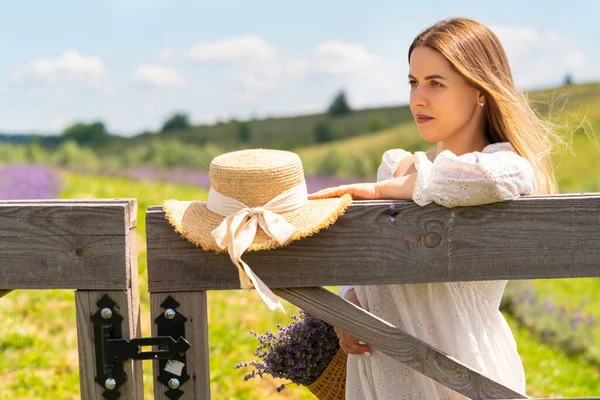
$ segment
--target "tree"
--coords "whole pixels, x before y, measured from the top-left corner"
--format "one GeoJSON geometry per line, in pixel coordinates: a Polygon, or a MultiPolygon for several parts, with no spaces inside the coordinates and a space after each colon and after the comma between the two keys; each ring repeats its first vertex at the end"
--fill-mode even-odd
{"type": "Polygon", "coordinates": [[[61,138],[62,142],[74,141],[79,145],[92,147],[101,146],[110,141],[111,136],[107,131],[103,123],[101,121],[88,124],[84,123],[76,123],[66,128],[63,132],[61,138]]]}
{"type": "Polygon", "coordinates": [[[346,96],[344,91],[342,89],[336,96],[330,105],[327,111],[329,115],[333,117],[347,114],[351,112],[351,109],[347,101],[346,96]]]}
{"type": "Polygon", "coordinates": [[[387,127],[388,125],[387,121],[384,115],[383,114],[378,112],[378,113],[371,114],[369,115],[368,124],[368,129],[370,132],[374,132],[379,131],[387,127]]]}
{"type": "Polygon", "coordinates": [[[166,132],[176,130],[186,129],[190,127],[189,118],[187,114],[183,113],[176,113],[165,121],[161,129],[161,132],[166,132]]]}
{"type": "Polygon", "coordinates": [[[314,137],[316,143],[323,143],[331,141],[333,137],[330,125],[327,121],[319,121],[314,128],[314,137]]]}
{"type": "Polygon", "coordinates": [[[250,126],[248,122],[239,122],[241,123],[237,123],[237,130],[238,138],[241,142],[246,143],[250,141],[251,135],[251,130],[250,126]]]}
{"type": "Polygon", "coordinates": [[[571,85],[573,83],[573,79],[571,74],[570,73],[566,73],[564,79],[564,85],[571,85]]]}

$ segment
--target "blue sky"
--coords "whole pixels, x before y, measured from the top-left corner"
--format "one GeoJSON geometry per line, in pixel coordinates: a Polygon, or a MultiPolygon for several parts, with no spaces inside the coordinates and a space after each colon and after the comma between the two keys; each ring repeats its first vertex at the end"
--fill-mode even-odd
{"type": "Polygon", "coordinates": [[[0,15],[0,132],[25,132],[58,133],[71,123],[101,120],[112,133],[131,136],[145,130],[157,130],[166,118],[178,111],[188,112],[192,123],[211,123],[217,120],[311,113],[324,110],[338,89],[345,89],[353,107],[406,104],[408,98],[407,49],[416,34],[439,19],[454,16],[463,16],[479,20],[495,31],[506,48],[517,84],[525,90],[560,84],[566,72],[571,72],[576,82],[600,80],[600,23],[600,1],[442,1],[413,2],[391,1],[272,1],[102,0],[53,1],[3,0],[0,15]]]}

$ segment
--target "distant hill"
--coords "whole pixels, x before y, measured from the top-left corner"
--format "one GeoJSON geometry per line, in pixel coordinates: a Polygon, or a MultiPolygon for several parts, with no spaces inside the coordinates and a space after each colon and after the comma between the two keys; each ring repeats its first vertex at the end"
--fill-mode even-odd
{"type": "MultiPolygon", "coordinates": [[[[208,143],[213,143],[225,150],[231,150],[256,147],[264,147],[280,149],[296,149],[308,146],[319,145],[317,130],[325,126],[324,130],[329,130],[327,139],[332,143],[336,141],[373,133],[413,121],[409,105],[401,106],[357,109],[345,116],[333,118],[324,113],[310,115],[268,118],[259,120],[222,122],[214,125],[196,126],[189,129],[164,133],[146,134],[123,140],[130,146],[136,146],[144,143],[153,138],[172,139],[188,144],[202,145],[208,143]],[[247,125],[249,132],[247,140],[242,140],[239,127],[242,123],[247,125]]],[[[600,82],[595,83],[575,84],[528,93],[537,110],[545,117],[554,118],[563,107],[564,103],[568,98],[564,112],[573,112],[579,115],[582,107],[596,108],[587,117],[592,124],[600,126],[600,82]]],[[[116,139],[113,148],[122,148],[122,140],[116,139]]]]}
{"type": "MultiPolygon", "coordinates": [[[[408,104],[401,106],[355,109],[350,114],[338,117],[332,117],[325,113],[306,115],[223,122],[212,125],[194,126],[188,129],[158,133],[148,132],[132,137],[111,136],[105,145],[93,149],[99,157],[110,156],[120,157],[124,151],[147,148],[151,141],[156,139],[180,142],[191,147],[211,144],[221,151],[228,151],[247,148],[270,148],[292,150],[300,152],[308,158],[319,157],[336,147],[338,152],[348,154],[351,148],[359,151],[376,153],[388,146],[421,146],[408,104]],[[403,132],[402,137],[392,134],[398,129],[403,132]],[[384,137],[390,139],[389,143],[385,141],[384,137]],[[412,144],[408,145],[405,140],[412,144]]],[[[570,114],[572,124],[580,123],[584,116],[591,126],[600,127],[600,82],[596,83],[576,84],[532,92],[528,94],[540,114],[553,122],[560,113],[560,120],[565,120],[570,114]]],[[[3,133],[0,137],[0,143],[24,144],[33,141],[50,147],[60,142],[60,136],[27,135],[20,134],[14,135],[3,133]]]]}
{"type": "Polygon", "coordinates": [[[131,138],[116,138],[111,145],[100,151],[108,153],[121,149],[123,145],[130,147],[141,145],[155,138],[180,141],[186,144],[201,145],[212,143],[227,151],[245,148],[261,148],[292,149],[318,143],[320,137],[316,130],[321,130],[324,138],[332,141],[362,135],[366,133],[378,131],[407,121],[412,118],[409,107],[405,106],[356,109],[347,115],[338,117],[331,117],[325,113],[299,116],[281,117],[275,117],[257,120],[220,122],[214,125],[197,126],[183,130],[141,135],[131,138]],[[242,138],[241,129],[246,129],[247,141],[242,138]],[[246,128],[241,128],[241,124],[246,124],[246,128]]]}
{"type": "Polygon", "coordinates": [[[22,134],[0,133],[0,143],[11,144],[26,144],[35,141],[43,145],[47,145],[51,146],[60,143],[60,136],[33,134],[22,134]]]}

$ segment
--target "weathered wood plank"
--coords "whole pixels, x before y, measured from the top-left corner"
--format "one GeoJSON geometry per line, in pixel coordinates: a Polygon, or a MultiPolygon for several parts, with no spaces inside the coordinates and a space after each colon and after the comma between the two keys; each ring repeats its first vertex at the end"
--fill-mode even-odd
{"type": "Polygon", "coordinates": [[[374,349],[380,351],[453,390],[473,399],[523,399],[528,397],[518,393],[500,384],[473,370],[453,357],[446,354],[332,293],[325,289],[318,287],[311,288],[299,288],[275,289],[274,293],[328,323],[339,328],[364,341],[374,349]]]}
{"type": "Polygon", "coordinates": [[[133,227],[137,225],[137,213],[138,209],[137,198],[116,198],[114,199],[42,199],[20,200],[0,200],[0,205],[23,205],[27,206],[36,205],[53,205],[58,207],[63,206],[91,205],[108,206],[123,206],[132,211],[129,213],[130,221],[130,227],[133,227]]]}
{"type": "Polygon", "coordinates": [[[137,203],[134,198],[125,200],[61,201],[57,200],[35,201],[14,201],[0,202],[0,289],[43,289],[66,288],[76,289],[123,290],[131,286],[129,270],[131,265],[129,245],[135,245],[135,232],[137,203]]]}
{"type": "MultiPolygon", "coordinates": [[[[353,284],[380,284],[453,281],[586,277],[600,277],[600,242],[596,231],[600,220],[600,194],[570,194],[561,196],[526,196],[513,201],[478,206],[446,208],[433,203],[422,208],[410,201],[355,202],[333,226],[313,236],[274,250],[246,253],[243,258],[269,287],[323,286],[353,284]]],[[[150,292],[225,289],[239,289],[238,273],[227,255],[205,252],[180,237],[166,221],[161,207],[151,207],[147,214],[147,239],[149,288],[150,292]]]]}
{"type": "MultiPolygon", "coordinates": [[[[136,223],[130,225],[126,239],[126,247],[129,252],[129,256],[126,262],[129,266],[126,268],[128,275],[128,288],[127,292],[129,304],[128,311],[130,326],[130,338],[141,338],[141,323],[140,300],[138,265],[138,255],[136,229],[136,223]]],[[[133,380],[135,394],[140,398],[144,398],[143,381],[143,366],[142,361],[136,361],[129,379],[133,380]]],[[[137,201],[136,206],[127,209],[129,213],[137,213],[137,201]]],[[[136,219],[129,218],[129,221],[135,221],[136,219]]]]}
{"type": "MultiPolygon", "coordinates": [[[[106,389],[95,383],[96,367],[95,361],[94,332],[91,317],[98,309],[97,302],[103,295],[108,294],[117,304],[119,308],[119,313],[124,319],[122,325],[122,333],[124,337],[129,339],[139,337],[139,323],[131,319],[132,311],[132,294],[131,290],[123,291],[85,291],[77,290],[75,294],[80,376],[81,399],[104,400],[102,394],[106,389]]],[[[124,363],[124,370],[128,377],[127,381],[118,388],[124,399],[143,400],[142,362],[129,360],[124,363]]]]}
{"type": "MultiPolygon", "coordinates": [[[[187,318],[185,329],[186,339],[193,345],[186,353],[186,372],[191,379],[181,386],[181,390],[185,393],[179,399],[184,400],[209,400],[211,396],[210,389],[209,349],[208,344],[207,296],[205,291],[195,292],[157,293],[150,293],[150,301],[152,321],[152,336],[157,336],[157,327],[154,321],[164,310],[160,305],[170,294],[180,305],[176,310],[187,318]]],[[[169,389],[155,379],[159,374],[159,363],[156,359],[153,363],[154,381],[154,399],[161,400],[169,400],[164,393],[169,389]]]]}

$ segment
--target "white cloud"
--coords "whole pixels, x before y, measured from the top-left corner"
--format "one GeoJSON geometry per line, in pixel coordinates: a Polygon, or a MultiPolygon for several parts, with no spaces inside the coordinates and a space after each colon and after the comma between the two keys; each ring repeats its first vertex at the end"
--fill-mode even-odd
{"type": "Polygon", "coordinates": [[[174,69],[150,64],[140,65],[135,69],[133,76],[135,81],[142,84],[157,87],[183,88],[187,86],[187,81],[179,72],[174,69]]]}
{"type": "MultiPolygon", "coordinates": [[[[384,104],[399,102],[404,98],[401,74],[408,67],[402,68],[398,63],[371,52],[362,45],[335,40],[318,43],[309,56],[284,59],[277,57],[261,63],[250,63],[240,64],[233,74],[235,81],[239,83],[241,89],[231,96],[237,100],[259,102],[269,96],[281,97],[281,91],[283,87],[303,90],[311,87],[318,88],[319,93],[336,91],[343,87],[356,101],[353,106],[384,104]]],[[[327,99],[321,98],[311,105],[312,109],[320,108],[327,99]]]]}
{"type": "Polygon", "coordinates": [[[258,91],[277,87],[278,83],[284,80],[296,80],[305,76],[310,71],[309,60],[298,58],[292,59],[275,59],[258,64],[249,64],[241,65],[233,74],[234,80],[240,83],[246,89],[252,91],[258,91]]]}
{"type": "Polygon", "coordinates": [[[234,61],[263,61],[271,59],[275,56],[275,49],[259,36],[249,35],[220,40],[212,41],[202,41],[195,44],[187,53],[187,57],[192,60],[203,62],[234,61]]]}
{"type": "Polygon", "coordinates": [[[107,74],[107,70],[102,60],[96,56],[87,56],[83,55],[76,50],[68,50],[56,58],[46,58],[42,57],[36,58],[31,61],[17,70],[12,74],[11,81],[17,83],[39,83],[55,85],[78,85],[99,86],[107,74]]]}
{"type": "Polygon", "coordinates": [[[586,76],[592,68],[589,63],[587,54],[577,46],[576,41],[564,34],[554,30],[546,31],[540,31],[533,27],[513,26],[497,26],[492,28],[502,43],[507,55],[516,81],[519,86],[533,87],[560,83],[567,72],[572,73],[576,76],[586,76]]]}
{"type": "Polygon", "coordinates": [[[353,44],[337,40],[320,43],[315,49],[316,65],[312,68],[320,72],[325,72],[333,74],[359,74],[368,72],[375,66],[383,62],[382,58],[375,54],[371,53],[361,45],[353,44]]]}
{"type": "Polygon", "coordinates": [[[171,60],[174,58],[174,54],[173,50],[169,49],[162,49],[160,52],[160,58],[163,60],[171,60]]]}

